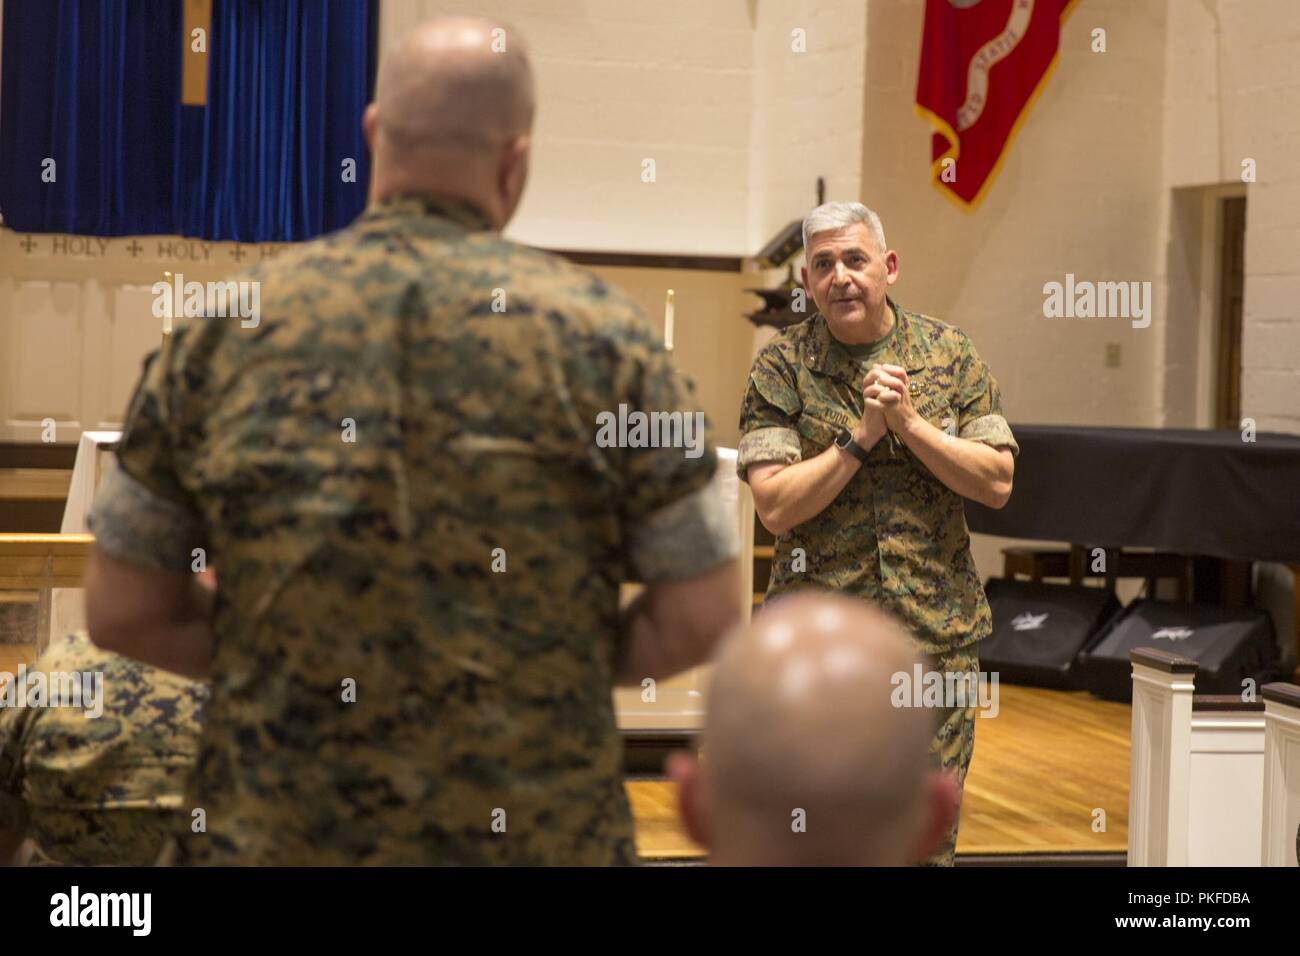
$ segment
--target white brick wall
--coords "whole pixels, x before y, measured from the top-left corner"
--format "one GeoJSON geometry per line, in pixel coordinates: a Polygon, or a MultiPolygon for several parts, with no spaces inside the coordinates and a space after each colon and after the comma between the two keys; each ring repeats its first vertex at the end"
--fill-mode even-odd
{"type": "Polygon", "coordinates": [[[509,233],[513,238],[549,247],[740,255],[747,252],[746,225],[750,120],[747,108],[751,87],[751,25],[746,0],[663,0],[649,5],[617,0],[385,0],[380,17],[384,48],[415,24],[441,13],[473,13],[502,19],[521,32],[529,43],[539,88],[539,110],[529,187],[509,233]],[[655,159],[656,183],[641,182],[642,159],[655,159]]]}
{"type": "Polygon", "coordinates": [[[819,175],[826,179],[826,199],[855,200],[860,196],[866,27],[866,5],[858,0],[826,0],[794,3],[758,0],[753,34],[752,145],[748,204],[750,252],[759,250],[780,228],[810,211],[816,200],[815,182],[819,175]],[[796,28],[804,31],[805,53],[794,52],[792,33],[796,28]]]}
{"type": "Polygon", "coordinates": [[[1239,179],[1241,157],[1253,157],[1257,164],[1257,182],[1247,187],[1246,275],[1243,326],[1242,414],[1255,418],[1261,429],[1300,433],[1300,170],[1297,166],[1300,144],[1300,4],[1283,0],[1218,0],[1222,65],[1220,94],[1224,101],[1222,177],[1239,179]]]}
{"type": "Polygon", "coordinates": [[[865,6],[858,0],[700,0],[634,4],[616,0],[438,2],[434,0],[384,0],[380,35],[385,47],[413,25],[438,13],[473,12],[506,20],[528,38],[538,78],[540,105],[530,184],[510,233],[514,238],[551,247],[742,255],[754,252],[780,228],[813,206],[817,175],[826,176],[828,197],[855,198],[860,189],[865,6]],[[791,52],[791,29],[805,29],[807,53],[791,52]],[[657,182],[641,183],[642,159],[655,159],[657,182]]]}

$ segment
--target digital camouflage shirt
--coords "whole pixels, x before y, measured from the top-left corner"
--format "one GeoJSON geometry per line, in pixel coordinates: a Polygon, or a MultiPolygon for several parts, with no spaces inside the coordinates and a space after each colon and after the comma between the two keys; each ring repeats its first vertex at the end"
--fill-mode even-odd
{"type": "MultiPolygon", "coordinates": [[[[939,653],[963,647],[989,635],[991,615],[971,552],[962,498],[942,484],[894,434],[888,432],[870,451],[868,459],[826,510],[777,537],[768,598],[805,586],[818,586],[858,595],[884,606],[910,625],[925,653],[939,653]]],[[[793,463],[816,456],[830,446],[843,427],[852,429],[862,416],[862,382],[871,364],[896,364],[908,371],[910,396],[918,413],[935,426],[962,438],[1019,451],[1002,411],[997,384],[964,332],[950,325],[899,308],[891,302],[896,318],[894,330],[872,362],[857,363],[833,336],[820,313],[783,331],[763,348],[753,363],[741,412],[737,471],[744,480],[750,464],[765,462],[793,463]]]]}
{"type": "Polygon", "coordinates": [[[40,670],[46,679],[48,705],[0,708],[0,829],[24,831],[35,845],[34,863],[73,865],[153,865],[166,839],[189,823],[182,796],[194,766],[207,686],[95,647],[83,632],[53,642],[27,674],[40,670]],[[79,706],[71,706],[69,692],[72,675],[80,675],[79,706]]]}
{"type": "Polygon", "coordinates": [[[734,536],[716,534],[693,506],[712,485],[717,456],[711,443],[689,458],[681,447],[605,447],[595,439],[602,412],[698,410],[690,390],[633,301],[586,269],[505,239],[468,205],[410,198],[375,205],[346,230],[297,247],[235,278],[260,283],[261,316],[255,328],[221,316],[182,323],[147,369],[128,412],[115,471],[98,492],[92,525],[99,547],[125,560],[188,571],[193,547],[202,547],[218,578],[211,706],[189,801],[206,812],[207,832],[182,832],[171,858],[176,862],[263,864],[602,864],[635,862],[633,828],[622,780],[623,752],[611,698],[622,582],[694,576],[734,555],[734,536]]]}

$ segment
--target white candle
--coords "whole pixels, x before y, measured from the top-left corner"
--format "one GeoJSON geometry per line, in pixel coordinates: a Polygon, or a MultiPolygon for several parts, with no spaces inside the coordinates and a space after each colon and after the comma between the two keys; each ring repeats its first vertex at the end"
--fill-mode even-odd
{"type": "Polygon", "coordinates": [[[670,288],[667,292],[665,309],[664,328],[664,343],[665,349],[671,351],[673,347],[674,305],[674,291],[670,288]]]}
{"type": "Polygon", "coordinates": [[[164,274],[168,286],[166,306],[165,312],[163,318],[163,336],[171,334],[172,328],[174,301],[173,276],[171,272],[167,270],[164,274]]]}

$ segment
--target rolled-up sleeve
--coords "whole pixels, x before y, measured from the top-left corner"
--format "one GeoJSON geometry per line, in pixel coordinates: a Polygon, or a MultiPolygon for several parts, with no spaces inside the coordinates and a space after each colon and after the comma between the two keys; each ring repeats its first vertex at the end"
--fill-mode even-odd
{"type": "Polygon", "coordinates": [[[693,577],[735,557],[739,550],[739,538],[734,509],[727,508],[716,479],[648,516],[631,533],[631,561],[637,580],[644,583],[693,577]]]}
{"type": "Polygon", "coordinates": [[[176,439],[184,427],[176,410],[182,397],[175,392],[183,378],[169,374],[169,366],[180,359],[178,342],[183,338],[179,331],[166,339],[162,349],[148,357],[126,413],[122,435],[116,446],[117,467],[108,472],[97,489],[89,521],[98,549],[130,563],[166,571],[190,571],[193,548],[206,547],[206,537],[197,506],[181,480],[176,439]]]}
{"type": "Polygon", "coordinates": [[[89,524],[96,537],[96,546],[105,553],[132,564],[164,571],[190,572],[194,548],[206,548],[207,542],[202,523],[182,507],[155,493],[117,466],[104,477],[97,490],[89,524]]]}
{"type": "Polygon", "coordinates": [[[960,438],[983,443],[995,447],[1007,447],[1017,456],[1019,449],[1011,429],[1002,412],[999,387],[987,366],[981,359],[968,338],[964,345],[964,354],[958,387],[958,434],[960,438]]]}
{"type": "Polygon", "coordinates": [[[758,355],[751,370],[740,414],[740,433],[736,469],[741,480],[748,481],[747,468],[754,463],[794,464],[802,459],[800,437],[795,425],[802,407],[797,387],[778,350],[769,346],[758,355]]]}

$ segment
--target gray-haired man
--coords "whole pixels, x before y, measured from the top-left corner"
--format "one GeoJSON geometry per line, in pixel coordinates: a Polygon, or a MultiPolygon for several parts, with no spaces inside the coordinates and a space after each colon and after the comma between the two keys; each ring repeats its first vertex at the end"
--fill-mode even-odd
{"type": "MultiPolygon", "coordinates": [[[[801,276],[819,311],[766,344],[753,363],[741,414],[738,472],[750,484],[761,521],[777,536],[768,597],[807,585],[824,587],[874,601],[909,625],[933,672],[977,674],[976,642],[988,635],[992,619],[970,550],[963,498],[1000,508],[1010,497],[1016,442],[1002,414],[997,385],[966,335],[957,328],[898,307],[886,293],[899,277],[898,254],[887,247],[879,217],[859,203],[827,203],[811,211],[804,223],[805,260],[801,276]]],[[[962,784],[973,752],[974,708],[968,700],[945,700],[932,756],[962,784]]],[[[947,839],[929,862],[951,865],[958,831],[955,821],[947,839]]],[[[974,676],[944,686],[967,687],[974,676]]]]}

